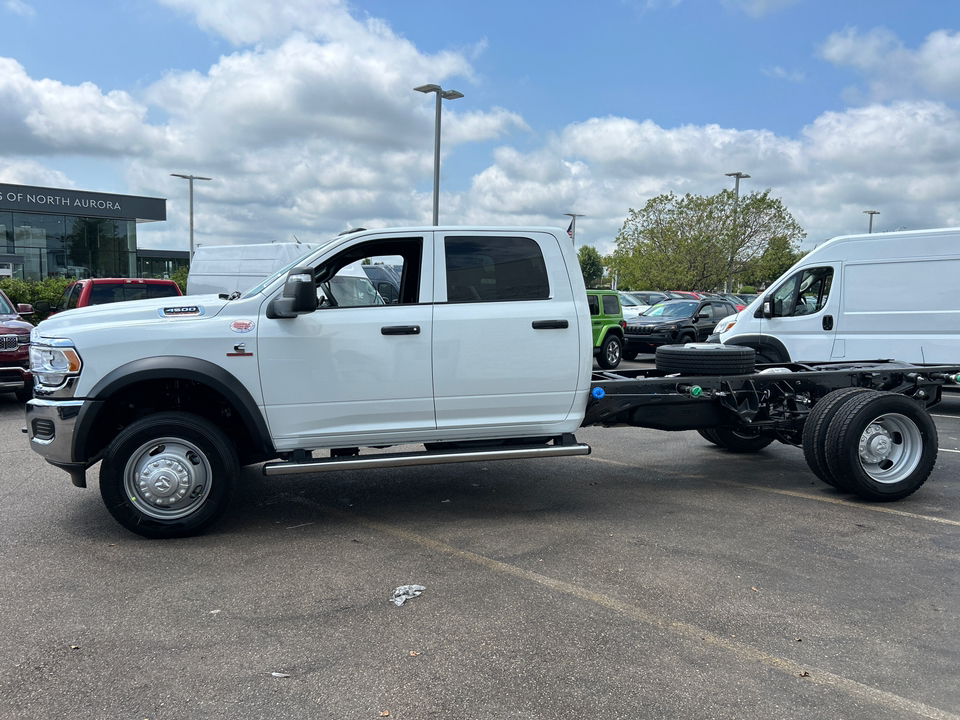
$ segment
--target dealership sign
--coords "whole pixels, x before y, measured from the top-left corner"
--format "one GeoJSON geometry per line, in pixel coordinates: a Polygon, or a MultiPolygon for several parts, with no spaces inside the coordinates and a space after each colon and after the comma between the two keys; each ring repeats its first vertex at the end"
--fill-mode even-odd
{"type": "Polygon", "coordinates": [[[13,185],[0,183],[0,211],[28,212],[33,213],[59,213],[77,216],[104,217],[144,221],[166,220],[166,199],[89,192],[72,190],[13,185]]]}

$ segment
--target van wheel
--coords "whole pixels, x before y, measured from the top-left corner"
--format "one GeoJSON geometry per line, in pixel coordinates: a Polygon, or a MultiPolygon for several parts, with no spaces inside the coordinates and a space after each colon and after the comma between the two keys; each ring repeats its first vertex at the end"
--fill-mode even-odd
{"type": "Polygon", "coordinates": [[[828,425],[825,450],[828,469],[843,487],[868,500],[877,501],[899,500],[913,493],[927,480],[936,462],[938,437],[936,427],[925,407],[905,396],[884,392],[870,392],[848,397],[828,425]]]}
{"type": "Polygon", "coordinates": [[[622,344],[620,339],[616,335],[608,334],[605,338],[601,347],[601,351],[598,357],[598,363],[602,369],[614,369],[619,365],[622,355],[622,344]]]}
{"type": "Polygon", "coordinates": [[[150,538],[173,538],[197,534],[209,527],[222,515],[228,504],[239,469],[236,450],[222,430],[206,419],[185,412],[163,412],[143,418],[121,431],[107,449],[100,471],[100,490],[107,509],[120,524],[135,533],[150,538]]]}
{"type": "Polygon", "coordinates": [[[718,446],[721,444],[719,440],[716,435],[716,431],[713,429],[697,429],[698,434],[705,439],[711,443],[718,446]]]}
{"type": "Polygon", "coordinates": [[[804,456],[809,467],[819,479],[831,486],[840,488],[838,481],[833,475],[828,467],[825,452],[826,435],[832,419],[846,400],[853,395],[872,391],[866,388],[850,387],[832,391],[818,401],[808,415],[803,427],[802,442],[804,456]]]}
{"type": "Polygon", "coordinates": [[[778,352],[769,348],[765,348],[761,349],[756,349],[756,362],[760,364],[781,363],[783,360],[778,352]]]}
{"type": "Polygon", "coordinates": [[[774,438],[766,436],[760,434],[759,430],[746,428],[731,429],[727,428],[717,428],[712,431],[716,439],[716,445],[736,453],[751,453],[759,451],[772,443],[774,438]]]}
{"type": "Polygon", "coordinates": [[[717,344],[697,344],[688,346],[669,345],[658,347],[656,351],[656,370],[669,374],[696,375],[734,375],[752,373],[755,368],[754,352],[752,348],[717,344]]]}

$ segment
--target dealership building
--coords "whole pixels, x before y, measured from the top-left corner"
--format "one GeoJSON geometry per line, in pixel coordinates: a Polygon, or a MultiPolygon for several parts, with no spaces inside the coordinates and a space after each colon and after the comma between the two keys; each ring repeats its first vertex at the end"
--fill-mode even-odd
{"type": "Polygon", "coordinates": [[[16,185],[0,183],[0,275],[41,280],[47,277],[161,277],[170,275],[189,260],[189,252],[139,249],[137,241],[137,223],[166,221],[166,199],[16,185]]]}

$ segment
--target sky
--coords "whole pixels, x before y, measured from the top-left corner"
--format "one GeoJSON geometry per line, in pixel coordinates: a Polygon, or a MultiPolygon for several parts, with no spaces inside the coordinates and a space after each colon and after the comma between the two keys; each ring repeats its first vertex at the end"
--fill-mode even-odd
{"type": "Polygon", "coordinates": [[[874,232],[960,226],[960,4],[953,0],[597,0],[591,3],[569,0],[291,0],[284,2],[248,0],[0,0],[0,182],[167,198],[167,221],[138,225],[140,248],[187,251],[189,244],[188,184],[170,173],[211,177],[195,183],[195,242],[206,245],[285,241],[317,242],[346,229],[428,225],[432,223],[435,98],[412,89],[431,82],[463,93],[463,98],[443,101],[439,214],[443,225],[545,225],[566,228],[577,213],[576,242],[609,254],[629,212],[662,193],[712,195],[735,185],[727,173],[744,172],[739,193],[771,191],[807,232],[802,250],[837,235],[866,231],[872,209],[874,232]]]}

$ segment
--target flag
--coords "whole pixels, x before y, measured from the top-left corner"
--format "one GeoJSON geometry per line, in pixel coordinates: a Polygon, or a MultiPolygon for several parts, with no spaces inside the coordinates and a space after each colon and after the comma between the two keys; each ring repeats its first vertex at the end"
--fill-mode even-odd
{"type": "Polygon", "coordinates": [[[572,239],[574,239],[573,232],[573,226],[574,220],[570,220],[572,221],[568,227],[567,232],[568,236],[572,239]]]}

